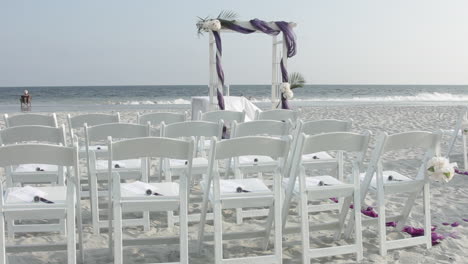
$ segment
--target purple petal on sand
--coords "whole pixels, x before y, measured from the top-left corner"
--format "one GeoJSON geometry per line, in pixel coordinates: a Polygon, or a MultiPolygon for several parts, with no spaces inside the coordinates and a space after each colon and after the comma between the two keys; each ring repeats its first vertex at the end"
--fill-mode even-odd
{"type": "Polygon", "coordinates": [[[450,225],[453,227],[456,227],[460,225],[460,223],[458,222],[454,222],[450,225]]]}
{"type": "Polygon", "coordinates": [[[437,226],[436,225],[432,225],[431,227],[431,231],[435,231],[437,228],[437,226]]]}
{"type": "Polygon", "coordinates": [[[416,228],[409,226],[405,226],[402,231],[407,233],[411,235],[413,237],[423,236],[424,234],[424,229],[422,228],[416,228]]]}
{"type": "Polygon", "coordinates": [[[447,222],[443,222],[442,225],[449,225],[451,224],[447,222]]]}
{"type": "Polygon", "coordinates": [[[334,197],[333,197],[329,199],[336,203],[340,202],[338,200],[338,198],[334,197]]]}
{"type": "Polygon", "coordinates": [[[432,245],[436,245],[440,243],[444,238],[445,240],[445,237],[441,234],[434,232],[432,232],[431,235],[432,245]]]}
{"type": "Polygon", "coordinates": [[[468,222],[468,219],[466,218],[461,219],[466,222],[468,222]]]}
{"type": "Polygon", "coordinates": [[[395,222],[388,222],[387,221],[386,226],[396,227],[397,225],[397,223],[395,222]]]}
{"type": "Polygon", "coordinates": [[[354,205],[352,203],[349,208],[352,209],[354,209],[354,205]]]}
{"type": "Polygon", "coordinates": [[[373,210],[373,207],[369,207],[365,209],[360,210],[362,211],[360,212],[365,215],[373,218],[377,218],[378,217],[378,213],[373,210]]]}

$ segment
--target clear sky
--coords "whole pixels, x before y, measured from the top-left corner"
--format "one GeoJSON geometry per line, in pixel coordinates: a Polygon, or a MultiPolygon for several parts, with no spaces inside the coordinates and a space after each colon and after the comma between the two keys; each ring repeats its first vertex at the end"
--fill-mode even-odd
{"type": "MultiPolygon", "coordinates": [[[[137,0],[81,0],[75,1],[53,0],[1,0],[0,5],[0,86],[107,85],[208,84],[208,36],[197,37],[195,26],[197,16],[215,16],[222,10],[231,10],[237,12],[242,20],[257,18],[265,20],[283,20],[297,22],[298,54],[289,61],[290,71],[300,71],[310,84],[468,84],[468,0],[462,0],[215,0],[137,0]]],[[[227,84],[269,84],[271,76],[271,37],[264,35],[223,34],[224,65],[227,84]]]]}

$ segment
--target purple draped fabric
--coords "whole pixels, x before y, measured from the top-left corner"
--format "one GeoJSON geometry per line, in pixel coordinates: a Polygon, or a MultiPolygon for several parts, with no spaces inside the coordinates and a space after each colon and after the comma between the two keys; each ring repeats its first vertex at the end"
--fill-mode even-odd
{"type": "Polygon", "coordinates": [[[267,22],[255,18],[255,19],[250,20],[250,24],[255,28],[260,31],[266,34],[274,36],[278,35],[281,32],[278,30],[276,30],[270,27],[267,22]]]}
{"type": "MultiPolygon", "coordinates": [[[[282,81],[285,82],[289,82],[288,74],[287,70],[284,65],[283,60],[284,59],[281,59],[280,64],[280,66],[282,74],[282,81]]],[[[281,95],[281,108],[284,109],[291,109],[288,103],[288,100],[283,96],[283,92],[281,95]]]]}
{"type": "Polygon", "coordinates": [[[282,32],[286,43],[287,49],[287,57],[290,58],[296,55],[296,37],[294,33],[290,27],[288,22],[282,21],[276,21],[275,23],[282,32]]]}
{"type": "MultiPolygon", "coordinates": [[[[222,86],[224,86],[224,72],[222,68],[221,61],[222,51],[222,47],[221,38],[219,32],[215,31],[213,31],[213,33],[215,40],[216,45],[218,52],[216,55],[216,68],[218,77],[221,82],[222,86]]],[[[218,105],[221,110],[225,110],[225,104],[223,95],[219,90],[217,87],[217,95],[218,105]]]]}

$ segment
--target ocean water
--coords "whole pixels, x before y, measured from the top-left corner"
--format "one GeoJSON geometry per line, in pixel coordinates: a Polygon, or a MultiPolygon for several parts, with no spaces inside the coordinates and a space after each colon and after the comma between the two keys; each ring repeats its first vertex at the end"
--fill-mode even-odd
{"type": "MultiPolygon", "coordinates": [[[[66,87],[0,87],[0,113],[20,111],[19,98],[24,89],[28,89],[32,97],[32,112],[60,111],[85,111],[108,110],[143,109],[184,108],[190,108],[190,97],[195,96],[204,96],[208,94],[208,89],[206,85],[184,85],[162,86],[96,86],[66,87]]],[[[468,85],[306,85],[305,87],[294,90],[294,99],[290,101],[292,107],[323,105],[393,104],[404,105],[419,105],[424,104],[447,105],[461,105],[468,104],[468,85]]],[[[236,96],[244,96],[261,107],[269,107],[270,85],[230,85],[230,94],[236,96]]]]}

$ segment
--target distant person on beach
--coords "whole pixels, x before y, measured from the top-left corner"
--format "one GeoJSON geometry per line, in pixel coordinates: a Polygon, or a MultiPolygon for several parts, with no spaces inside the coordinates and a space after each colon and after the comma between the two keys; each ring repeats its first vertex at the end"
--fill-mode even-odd
{"type": "Polygon", "coordinates": [[[30,95],[28,90],[24,90],[23,96],[22,94],[20,99],[21,105],[21,107],[29,107],[31,106],[32,96],[30,95]]]}

